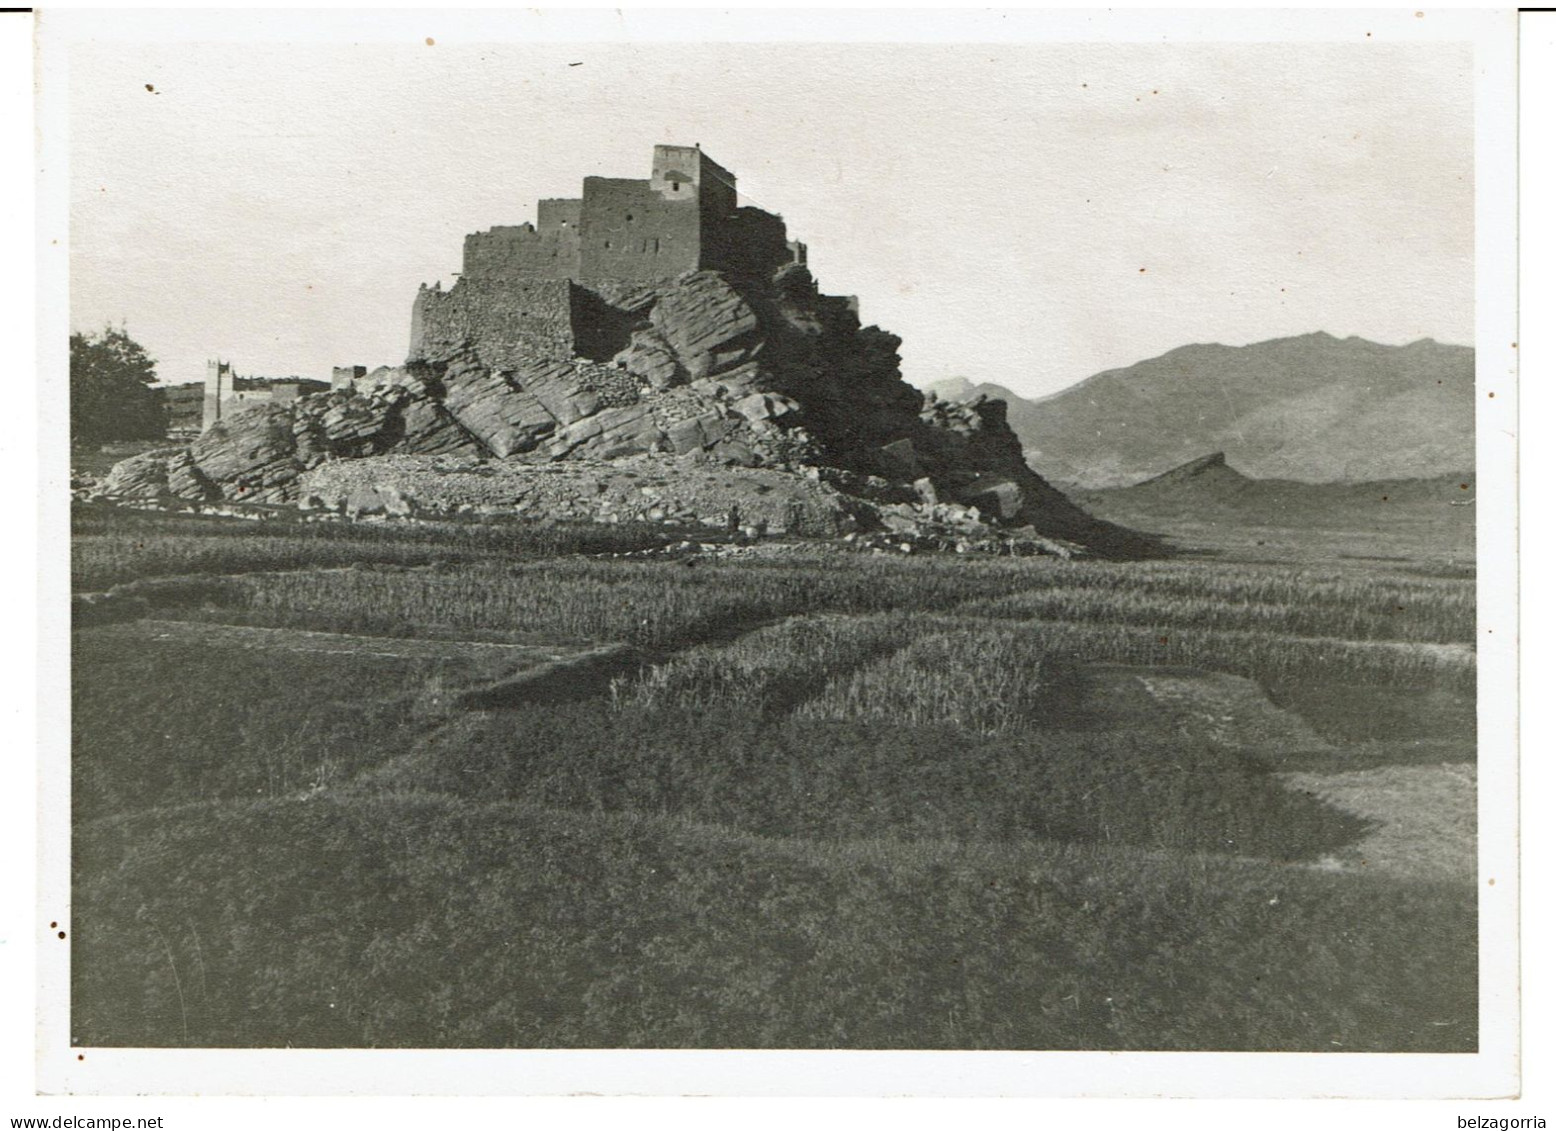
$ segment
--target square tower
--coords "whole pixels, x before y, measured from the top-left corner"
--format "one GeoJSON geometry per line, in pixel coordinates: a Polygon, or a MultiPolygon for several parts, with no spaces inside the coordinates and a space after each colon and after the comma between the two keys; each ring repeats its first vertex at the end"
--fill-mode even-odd
{"type": "Polygon", "coordinates": [[[218,360],[208,360],[205,382],[202,421],[202,431],[207,430],[221,419],[223,403],[231,398],[234,392],[232,368],[231,363],[218,360]]]}
{"type": "Polygon", "coordinates": [[[697,201],[703,216],[717,222],[733,215],[737,207],[736,176],[704,154],[698,146],[655,145],[653,154],[649,187],[665,200],[697,201]]]}

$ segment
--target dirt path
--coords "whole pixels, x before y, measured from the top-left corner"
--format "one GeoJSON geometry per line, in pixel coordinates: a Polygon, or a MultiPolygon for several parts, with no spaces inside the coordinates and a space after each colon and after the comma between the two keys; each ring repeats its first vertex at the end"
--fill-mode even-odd
{"type": "Polygon", "coordinates": [[[145,640],[216,647],[230,647],[403,660],[455,660],[492,659],[537,664],[562,660],[589,650],[587,646],[521,644],[449,639],[369,636],[283,628],[272,628],[189,621],[140,620],[123,625],[94,629],[99,632],[131,632],[145,640]]]}
{"type": "Polygon", "coordinates": [[[1474,881],[1476,873],[1476,768],[1472,762],[1395,766],[1335,773],[1288,773],[1277,775],[1287,787],[1314,795],[1329,804],[1375,823],[1375,830],[1356,843],[1322,860],[1317,866],[1326,870],[1379,872],[1417,879],[1474,881]]]}

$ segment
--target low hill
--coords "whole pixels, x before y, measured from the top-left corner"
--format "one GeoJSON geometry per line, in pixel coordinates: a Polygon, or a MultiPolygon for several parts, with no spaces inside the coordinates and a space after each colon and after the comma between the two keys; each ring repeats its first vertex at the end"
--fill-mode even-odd
{"type": "Polygon", "coordinates": [[[1216,452],[1191,461],[1137,485],[1136,490],[1143,492],[1148,490],[1160,494],[1170,494],[1186,489],[1198,492],[1214,492],[1220,494],[1239,491],[1254,481],[1229,467],[1224,452],[1216,452]]]}
{"type": "Polygon", "coordinates": [[[1053,481],[1091,488],[1124,486],[1169,471],[1205,452],[1220,450],[1252,477],[1321,482],[1430,478],[1460,473],[1474,467],[1474,349],[1425,339],[1403,346],[1388,346],[1355,337],[1343,339],[1321,332],[1236,347],[1214,344],[1189,345],[1125,368],[1105,371],[1059,393],[1029,401],[990,386],[967,387],[1008,399],[1008,418],[1036,471],[1053,481]]]}
{"type": "Polygon", "coordinates": [[[1239,532],[1352,532],[1392,540],[1427,541],[1444,550],[1455,549],[1465,555],[1473,554],[1475,477],[1471,474],[1361,482],[1313,483],[1291,479],[1254,479],[1229,464],[1226,453],[1216,451],[1131,486],[1073,491],[1071,497],[1098,517],[1165,534],[1177,540],[1202,540],[1216,530],[1235,536],[1239,532]]]}

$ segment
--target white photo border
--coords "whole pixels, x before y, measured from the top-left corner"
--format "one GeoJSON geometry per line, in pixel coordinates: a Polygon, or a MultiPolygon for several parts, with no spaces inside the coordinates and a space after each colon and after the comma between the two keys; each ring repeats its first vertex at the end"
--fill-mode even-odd
{"type": "MultiPolygon", "coordinates": [[[[69,945],[39,945],[38,1090],[81,1095],[622,1095],[987,1096],[1472,1098],[1511,1096],[1519,1091],[1517,653],[1516,13],[1509,11],[1309,10],[1113,11],[631,10],[431,11],[46,11],[39,17],[38,360],[41,385],[40,557],[45,568],[68,555],[68,453],[65,400],[68,326],[69,43],[80,38],[126,42],[298,41],[337,42],[580,41],[1269,43],[1394,42],[1472,43],[1476,67],[1476,324],[1478,460],[1480,1040],[1476,1054],[1317,1054],[1207,1053],[285,1050],[75,1048],[68,1032],[69,945]]],[[[68,570],[40,568],[38,921],[69,924],[68,570]]]]}

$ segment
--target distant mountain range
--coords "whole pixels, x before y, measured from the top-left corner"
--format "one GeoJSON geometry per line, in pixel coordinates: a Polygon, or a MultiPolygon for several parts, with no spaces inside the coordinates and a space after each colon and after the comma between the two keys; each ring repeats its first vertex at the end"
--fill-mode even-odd
{"type": "Polygon", "coordinates": [[[1028,400],[1000,386],[953,379],[930,387],[944,398],[961,399],[981,393],[1008,401],[1008,418],[1035,470],[1056,483],[1092,488],[1130,485],[1175,469],[1210,452],[1221,452],[1252,478],[1329,482],[1430,478],[1468,472],[1474,468],[1474,349],[1425,339],[1403,346],[1387,346],[1355,337],[1342,340],[1321,332],[1236,347],[1213,344],[1189,345],[1122,369],[1105,371],[1051,396],[1028,400]]]}

